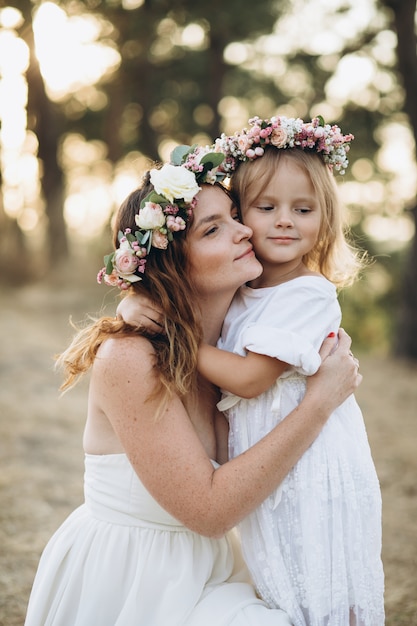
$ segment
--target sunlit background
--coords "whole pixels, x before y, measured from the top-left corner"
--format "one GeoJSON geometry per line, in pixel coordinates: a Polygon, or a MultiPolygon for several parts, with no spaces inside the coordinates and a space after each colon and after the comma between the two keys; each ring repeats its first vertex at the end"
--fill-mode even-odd
{"type": "MultiPolygon", "coordinates": [[[[291,10],[277,21],[271,32],[250,42],[232,42],[225,48],[224,59],[228,63],[274,79],[288,100],[278,112],[293,117],[320,114],[328,121],[338,120],[343,129],[343,110],[347,102],[355,102],[370,111],[401,110],[402,94],[393,84],[392,68],[395,64],[396,36],[387,27],[373,0],[355,0],[347,4],[341,0],[308,2],[297,0],[291,3],[291,10]],[[288,62],[286,57],[297,48],[321,55],[320,62],[325,70],[332,70],[333,76],[327,83],[323,101],[309,111],[305,102],[314,78],[301,64],[288,62]],[[365,26],[371,22],[379,31],[367,53],[353,46],[349,54],[339,55],[365,26]],[[336,8],[343,5],[345,10],[336,14],[336,8]]],[[[102,16],[91,13],[69,15],[55,2],[40,3],[33,20],[36,54],[49,98],[63,107],[67,117],[77,119],[85,110],[100,111],[108,105],[108,96],[100,86],[121,66],[120,54],[111,37],[113,25],[102,16]]],[[[44,246],[47,222],[40,181],[37,136],[27,128],[28,87],[25,76],[29,62],[29,48],[17,33],[24,19],[17,9],[6,7],[0,10],[0,147],[3,203],[6,214],[16,219],[31,246],[38,250],[44,246]]],[[[401,251],[414,236],[414,224],[406,210],[416,197],[417,187],[413,137],[404,115],[387,116],[376,137],[379,148],[372,158],[353,158],[348,179],[339,181],[352,226],[360,223],[361,230],[379,246],[379,254],[388,255],[401,251]]],[[[102,235],[116,207],[137,184],[139,174],[148,164],[147,158],[138,151],[130,152],[115,163],[108,158],[108,148],[104,140],[89,141],[80,133],[69,132],[61,138],[60,161],[65,177],[64,216],[72,249],[78,251],[102,235]]],[[[208,46],[204,22],[189,23],[181,27],[168,17],[159,24],[159,35],[150,51],[154,58],[168,58],[174,45],[196,51],[208,46]]],[[[267,117],[277,112],[275,103],[267,96],[258,94],[254,100],[225,96],[218,105],[224,131],[229,133],[245,125],[254,113],[267,117]]],[[[367,294],[380,299],[393,286],[393,277],[382,264],[376,264],[368,271],[367,294]]],[[[362,323],[363,342],[383,346],[380,335],[385,335],[390,313],[383,315],[380,311],[362,323]]],[[[176,102],[172,99],[154,109],[150,123],[156,128],[175,112],[176,102]]],[[[177,141],[166,135],[159,145],[159,158],[166,160],[177,141]]],[[[209,106],[199,106],[193,114],[203,127],[213,114],[209,106]]],[[[352,294],[364,311],[367,306],[363,290],[352,294]]],[[[122,7],[127,10],[136,9],[143,3],[139,0],[126,0],[122,7]]],[[[200,143],[211,143],[211,136],[201,132],[191,139],[200,143]]],[[[132,104],[129,114],[136,124],[141,115],[139,107],[132,104]]],[[[349,312],[345,304],[344,318],[349,326],[349,312]]]]}
{"type": "MultiPolygon", "coordinates": [[[[22,17],[18,10],[7,6],[0,11],[0,75],[1,161],[5,212],[18,219],[20,227],[28,233],[41,227],[43,212],[38,176],[37,139],[27,128],[27,87],[25,76],[29,61],[29,50],[14,30],[21,25],[22,17]]],[[[332,24],[327,2],[318,0],[309,4],[293,2],[293,12],[278,22],[273,33],[259,38],[255,44],[231,43],[226,50],[226,60],[274,76],[292,103],[279,109],[283,114],[300,115],[306,112],[296,110],[296,97],[309,88],[303,68],[288,66],[283,60],[283,50],[288,54],[294,44],[324,55],[323,62],[332,63],[332,56],[363,24],[379,18],[372,0],[359,0],[352,2],[351,10],[332,24]]],[[[118,50],[102,41],[103,24],[93,15],[68,17],[64,10],[52,2],[44,2],[38,10],[34,22],[36,53],[50,98],[65,103],[70,93],[94,110],[106,106],[106,95],[96,86],[98,81],[117,68],[120,61],[118,50]]],[[[381,132],[381,148],[376,155],[379,167],[390,175],[389,183],[374,179],[374,163],[368,159],[358,159],[352,167],[353,181],[343,183],[344,198],[348,205],[367,206],[369,214],[362,226],[371,237],[386,242],[389,249],[404,245],[413,235],[412,223],[403,211],[416,195],[416,169],[413,159],[413,138],[406,123],[388,122],[381,132]]],[[[115,169],[106,159],[106,146],[98,141],[88,142],[80,135],[67,135],[62,145],[62,160],[67,176],[67,194],[64,213],[70,229],[77,237],[90,238],[100,233],[114,206],[122,200],[135,184],[142,154],[129,154],[115,169]]],[[[327,120],[338,119],[346,99],[354,99],[370,109],[381,106],[375,87],[381,92],[392,93],[392,79],[389,73],[378,71],[375,62],[359,50],[341,58],[327,87],[327,101],[316,108],[327,120]]],[[[250,114],[243,101],[227,97],[219,104],[226,132],[245,125],[250,114]]],[[[380,32],[373,53],[390,66],[394,63],[396,41],[392,32],[385,30],[380,32]]],[[[200,24],[191,24],[176,34],[186,46],[203,47],[205,33],[200,24]]],[[[175,143],[166,141],[160,148],[161,158],[166,158],[175,143]]],[[[263,109],[273,108],[273,102],[253,103],[263,109]]],[[[127,3],[125,8],[136,8],[138,3],[127,3]]],[[[167,54],[168,50],[158,50],[156,54],[167,54]]],[[[75,107],[73,98],[69,106],[75,107]]]]}

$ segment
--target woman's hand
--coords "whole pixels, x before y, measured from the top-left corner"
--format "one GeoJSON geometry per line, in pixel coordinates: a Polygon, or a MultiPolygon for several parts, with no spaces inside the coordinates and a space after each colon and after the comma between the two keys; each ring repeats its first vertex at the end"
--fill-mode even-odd
{"type": "Polygon", "coordinates": [[[122,320],[131,325],[142,329],[150,333],[160,334],[164,332],[163,316],[161,310],[157,307],[153,301],[143,294],[133,294],[127,296],[122,299],[117,308],[116,315],[118,319],[122,320]]]}
{"type": "Polygon", "coordinates": [[[316,391],[320,393],[323,404],[333,411],[349,397],[357,388],[362,380],[362,376],[359,372],[359,361],[355,358],[350,350],[351,343],[351,339],[343,329],[339,329],[338,337],[327,337],[320,348],[320,355],[322,359],[322,364],[316,374],[307,378],[307,389],[311,391],[316,391]]]}

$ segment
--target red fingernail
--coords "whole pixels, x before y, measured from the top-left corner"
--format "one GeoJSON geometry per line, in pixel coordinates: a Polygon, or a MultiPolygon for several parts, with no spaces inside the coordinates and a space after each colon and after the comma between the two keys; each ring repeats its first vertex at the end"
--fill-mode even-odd
{"type": "Polygon", "coordinates": [[[331,332],[328,334],[328,338],[332,338],[336,336],[335,332],[331,331],[333,332],[331,332]]]}

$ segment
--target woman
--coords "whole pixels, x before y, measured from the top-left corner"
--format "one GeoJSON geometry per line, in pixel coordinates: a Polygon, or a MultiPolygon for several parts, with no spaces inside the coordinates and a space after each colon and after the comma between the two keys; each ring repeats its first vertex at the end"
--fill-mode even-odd
{"type": "Polygon", "coordinates": [[[249,240],[252,231],[237,221],[237,212],[230,198],[220,186],[201,185],[213,177],[214,160],[194,153],[180,160],[185,164],[151,171],[151,178],[122,205],[115,223],[117,253],[110,255],[99,278],[146,294],[162,308],[166,317],[164,333],[151,338],[121,321],[105,318],[80,333],[59,361],[67,367],[66,387],[91,366],[88,413],[84,439],[86,457],[85,504],[71,514],[48,544],[42,557],[29,603],[26,626],[91,626],[139,626],[290,625],[288,617],[281,611],[268,609],[255,595],[242,564],[236,559],[229,531],[273,491],[317,435],[334,408],[355,390],[361,378],[349,353],[350,339],[341,331],[338,348],[330,355],[335,340],[328,339],[322,349],[323,365],[309,383],[304,401],[282,424],[244,454],[220,466],[214,460],[223,460],[227,437],[216,441],[215,424],[224,425],[216,410],[217,390],[195,375],[199,339],[216,344],[225,314],[238,287],[261,274],[249,240]]]}

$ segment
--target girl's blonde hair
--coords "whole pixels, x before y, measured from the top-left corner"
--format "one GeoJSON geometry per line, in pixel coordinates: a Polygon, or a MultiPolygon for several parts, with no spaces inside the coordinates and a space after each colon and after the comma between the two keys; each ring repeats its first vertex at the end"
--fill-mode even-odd
{"type": "MultiPolygon", "coordinates": [[[[133,284],[129,290],[147,295],[162,311],[164,319],[164,328],[162,334],[152,335],[144,329],[131,326],[120,320],[108,317],[97,319],[76,334],[71,344],[57,359],[57,366],[64,369],[65,379],[60,389],[66,390],[75,384],[80,376],[89,370],[93,363],[100,345],[109,337],[118,337],[136,334],[146,336],[155,348],[155,367],[158,373],[160,385],[155,394],[165,388],[166,393],[161,395],[164,400],[170,392],[175,392],[182,396],[195,386],[197,367],[197,351],[202,335],[199,310],[195,307],[194,289],[189,279],[186,234],[186,230],[175,234],[174,239],[165,250],[154,248],[147,258],[146,270],[141,281],[133,284]]],[[[139,210],[141,201],[153,189],[147,174],[142,186],[130,194],[120,207],[114,224],[113,235],[115,248],[119,246],[117,233],[131,227],[133,233],[136,229],[135,216],[139,210]]]]}
{"type": "Polygon", "coordinates": [[[253,161],[247,161],[240,164],[231,179],[231,190],[236,197],[241,208],[251,205],[261,193],[261,189],[274,177],[281,162],[286,159],[291,160],[305,171],[311,181],[321,209],[321,223],[316,245],[304,256],[303,261],[309,269],[320,273],[340,288],[352,284],[365,264],[365,254],[356,248],[350,239],[348,227],[344,217],[336,183],[330,170],[319,154],[298,149],[278,149],[268,145],[263,156],[253,161]]]}

